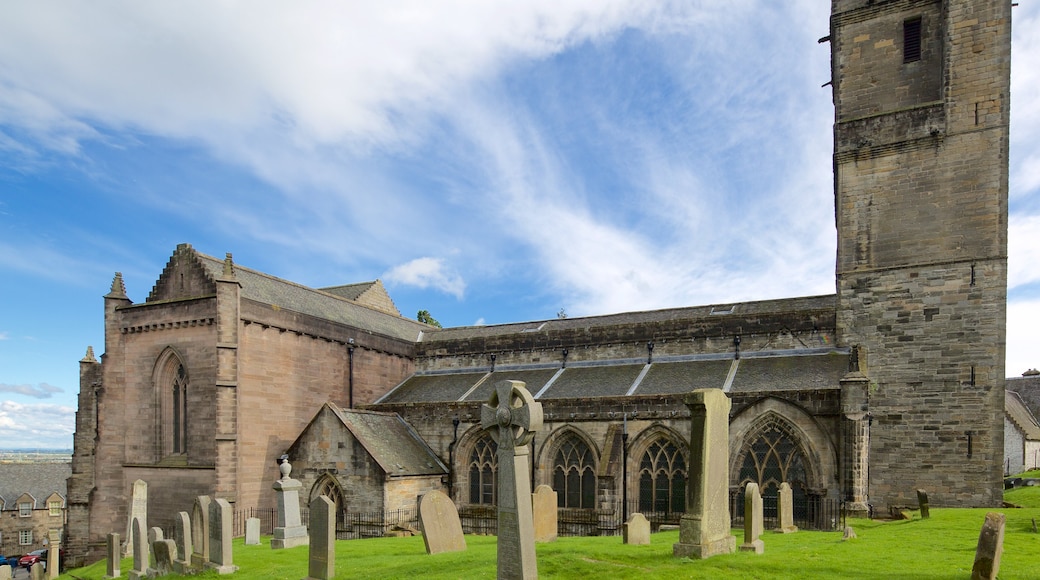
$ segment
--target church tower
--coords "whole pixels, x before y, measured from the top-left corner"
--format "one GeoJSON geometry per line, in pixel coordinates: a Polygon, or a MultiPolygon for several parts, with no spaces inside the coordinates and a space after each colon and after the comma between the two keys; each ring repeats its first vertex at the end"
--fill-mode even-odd
{"type": "Polygon", "coordinates": [[[866,378],[867,472],[862,475],[868,501],[875,507],[916,504],[915,488],[927,490],[934,505],[993,506],[1001,502],[1005,346],[1011,0],[833,0],[830,32],[833,98],[835,107],[834,142],[835,194],[838,240],[836,270],[838,299],[837,328],[840,345],[857,349],[860,373],[866,378]]]}

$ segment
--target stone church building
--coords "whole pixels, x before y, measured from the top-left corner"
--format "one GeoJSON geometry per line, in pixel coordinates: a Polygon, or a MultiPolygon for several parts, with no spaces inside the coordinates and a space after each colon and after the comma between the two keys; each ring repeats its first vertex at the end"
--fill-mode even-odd
{"type": "Polygon", "coordinates": [[[124,530],[132,481],[149,482],[149,522],[162,526],[200,494],[225,498],[238,509],[273,507],[277,457],[287,452],[307,493],[329,495],[345,510],[397,510],[433,488],[443,490],[462,506],[495,504],[495,446],[480,430],[480,408],[499,379],[523,380],[545,411],[545,426],[532,444],[533,482],[554,487],[562,508],[608,508],[626,496],[635,510],[683,511],[690,421],[680,396],[695,388],[720,388],[732,398],[729,478],[733,490],[752,480],[768,493],[787,480],[800,497],[839,499],[854,511],[916,504],[914,489],[928,489],[933,506],[996,506],[1002,499],[1011,4],[1005,0],[833,0],[830,33],[834,109],[834,190],[837,233],[836,292],[829,295],[473,327],[438,329],[401,316],[380,282],[321,288],[306,287],[179,245],[144,301],[131,300],[118,273],[104,299],[105,351],[99,362],[90,349],[80,363],[81,379],[66,533],[71,558],[100,558],[107,532],[124,530]]]}

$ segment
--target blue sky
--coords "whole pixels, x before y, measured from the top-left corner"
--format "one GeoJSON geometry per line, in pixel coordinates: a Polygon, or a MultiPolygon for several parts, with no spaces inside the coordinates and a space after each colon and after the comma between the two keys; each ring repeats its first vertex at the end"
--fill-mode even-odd
{"type": "MultiPolygon", "coordinates": [[[[304,284],[319,287],[381,278],[405,316],[425,308],[447,326],[483,324],[611,312],[833,293],[835,239],[832,186],[829,69],[828,2],[585,0],[413,2],[260,2],[4,2],[0,13],[0,447],[71,447],[80,360],[89,344],[103,353],[102,300],[116,271],[123,273],[131,300],[143,302],[177,243],[188,242],[202,252],[304,284]]],[[[1040,139],[1040,6],[1024,0],[1014,11],[1008,345],[1008,375],[1040,365],[1040,139]]]]}

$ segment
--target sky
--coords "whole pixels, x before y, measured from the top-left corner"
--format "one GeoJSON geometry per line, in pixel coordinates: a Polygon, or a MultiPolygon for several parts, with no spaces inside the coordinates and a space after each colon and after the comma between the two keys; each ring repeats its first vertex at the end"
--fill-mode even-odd
{"type": "MultiPolygon", "coordinates": [[[[103,354],[103,296],[121,271],[131,301],[143,302],[179,242],[221,259],[229,251],[237,264],[313,287],[381,279],[404,316],[425,308],[446,327],[509,322],[833,293],[835,238],[831,152],[833,115],[827,42],[830,2],[595,0],[318,2],[154,1],[0,2],[0,447],[72,448],[79,362],[89,346],[103,354]]],[[[1040,366],[1040,120],[1040,0],[1021,0],[1014,10],[1007,376],[1040,366]]]]}

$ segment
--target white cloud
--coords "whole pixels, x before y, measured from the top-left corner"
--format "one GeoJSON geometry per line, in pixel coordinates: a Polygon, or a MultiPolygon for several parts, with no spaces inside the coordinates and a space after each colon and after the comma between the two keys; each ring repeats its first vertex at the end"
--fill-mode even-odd
{"type": "Polygon", "coordinates": [[[0,383],[0,393],[9,393],[18,394],[39,399],[52,397],[56,393],[63,393],[63,389],[45,383],[41,383],[35,386],[27,384],[15,385],[4,384],[0,383]]]}
{"type": "Polygon", "coordinates": [[[1008,274],[1008,289],[1040,281],[1040,225],[1040,214],[1030,216],[1012,216],[1009,221],[1008,274]]]}
{"type": "Polygon", "coordinates": [[[459,299],[463,297],[466,285],[461,276],[446,265],[442,258],[422,257],[394,267],[381,277],[389,284],[398,284],[416,287],[421,289],[430,288],[452,295],[459,299]]]}
{"type": "Polygon", "coordinates": [[[1040,327],[1040,299],[1008,301],[1007,317],[1006,376],[1019,376],[1027,370],[1040,367],[1040,335],[1035,330],[1040,327]]]}
{"type": "Polygon", "coordinates": [[[69,406],[50,404],[22,404],[8,400],[0,400],[0,439],[4,448],[71,448],[75,429],[75,409],[69,406]]]}

